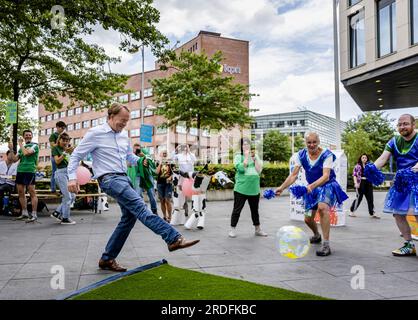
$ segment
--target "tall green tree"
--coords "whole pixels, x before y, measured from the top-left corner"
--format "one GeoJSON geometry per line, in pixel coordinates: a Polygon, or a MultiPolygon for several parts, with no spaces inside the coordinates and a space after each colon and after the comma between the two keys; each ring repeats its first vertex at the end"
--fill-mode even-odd
{"type": "Polygon", "coordinates": [[[263,140],[263,159],[272,162],[277,162],[275,161],[283,162],[287,162],[291,156],[291,141],[287,135],[283,134],[276,130],[269,130],[266,134],[263,140]]]}
{"type": "Polygon", "coordinates": [[[386,144],[395,132],[394,128],[391,123],[395,119],[389,119],[387,113],[380,111],[376,112],[366,112],[354,119],[348,121],[347,126],[342,134],[342,141],[344,145],[353,145],[356,143],[358,152],[370,152],[371,160],[376,160],[384,150],[386,144]],[[367,146],[369,142],[365,145],[367,139],[373,147],[371,151],[367,146]],[[361,139],[361,134],[364,134],[364,132],[368,134],[364,136],[364,139],[361,139]],[[352,134],[358,132],[357,136],[352,134]],[[357,140],[350,140],[354,137],[357,140]]]}
{"type": "MultiPolygon", "coordinates": [[[[367,132],[360,128],[358,130],[346,133],[345,137],[345,141],[343,144],[343,149],[346,153],[348,158],[348,173],[351,177],[352,168],[353,169],[359,157],[364,153],[369,155],[373,155],[377,151],[382,152],[378,150],[376,145],[372,138],[371,134],[367,132]]],[[[373,161],[376,159],[371,156],[373,161]]]]}
{"type": "Polygon", "coordinates": [[[171,60],[168,69],[174,69],[174,73],[170,76],[165,78],[152,80],[153,92],[155,96],[155,102],[163,106],[157,109],[157,114],[164,116],[166,120],[164,126],[169,128],[184,123],[187,128],[198,128],[198,154],[200,150],[200,129],[229,129],[236,126],[247,127],[252,120],[248,113],[256,110],[250,109],[245,105],[252,95],[248,91],[248,87],[241,84],[233,83],[233,77],[223,77],[220,66],[223,59],[220,50],[210,57],[203,53],[199,54],[183,51],[171,60]]]}
{"type": "MultiPolygon", "coordinates": [[[[76,101],[100,109],[108,104],[109,95],[124,91],[124,83],[128,80],[126,76],[106,71],[108,64],[120,61],[120,58],[108,56],[103,48],[98,44],[90,44],[85,39],[99,26],[106,30],[116,30],[120,35],[120,49],[124,51],[135,52],[141,43],[151,48],[155,55],[163,58],[164,46],[168,41],[154,26],[159,20],[159,13],[152,5],[152,0],[75,0],[71,1],[53,0],[0,0],[0,98],[22,102],[23,99],[34,105],[42,103],[48,111],[60,109],[63,105],[61,97],[65,97],[72,106],[76,101]]],[[[13,140],[16,147],[18,123],[13,127],[13,140]]]]}
{"type": "MultiPolygon", "coordinates": [[[[305,146],[305,141],[303,137],[299,135],[295,135],[294,138],[294,150],[295,152],[299,151],[299,150],[304,148],[306,145],[305,146]]],[[[290,143],[292,143],[292,137],[290,136],[289,135],[290,143]]]]}

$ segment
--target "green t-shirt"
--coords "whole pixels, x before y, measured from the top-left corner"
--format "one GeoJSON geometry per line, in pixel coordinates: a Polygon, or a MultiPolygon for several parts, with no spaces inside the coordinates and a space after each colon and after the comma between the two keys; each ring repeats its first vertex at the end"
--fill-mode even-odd
{"type": "MultiPolygon", "coordinates": [[[[234,165],[236,170],[234,191],[248,196],[257,195],[260,193],[260,173],[256,172],[255,164],[251,158],[249,160],[246,169],[243,164],[244,160],[244,156],[240,154],[237,154],[234,159],[234,165]]],[[[260,162],[262,167],[262,162],[256,154],[256,161],[260,162]]]]}
{"type": "Polygon", "coordinates": [[[56,146],[52,148],[52,156],[60,156],[63,154],[65,155],[63,159],[57,166],[58,169],[66,168],[68,166],[69,160],[69,154],[65,152],[63,148],[59,146],[56,146]]]}
{"type": "MultiPolygon", "coordinates": [[[[395,136],[396,146],[398,149],[400,153],[404,154],[408,152],[410,150],[414,143],[416,138],[417,138],[417,132],[412,139],[408,141],[407,141],[401,136],[395,136]]],[[[393,151],[389,144],[386,144],[385,150],[390,152],[393,153],[393,151]]]]}
{"type": "Polygon", "coordinates": [[[39,149],[38,145],[35,143],[31,142],[31,143],[26,144],[25,143],[24,148],[28,149],[29,148],[34,150],[35,151],[31,155],[25,156],[21,148],[18,152],[18,154],[20,160],[19,164],[17,168],[17,172],[19,172],[36,173],[38,161],[39,149]]]}
{"type": "MultiPolygon", "coordinates": [[[[50,142],[54,143],[58,143],[57,142],[59,136],[58,132],[55,132],[51,134],[49,138],[49,142],[52,143],[50,142]]],[[[52,153],[52,147],[51,149],[51,155],[52,153]]]]}

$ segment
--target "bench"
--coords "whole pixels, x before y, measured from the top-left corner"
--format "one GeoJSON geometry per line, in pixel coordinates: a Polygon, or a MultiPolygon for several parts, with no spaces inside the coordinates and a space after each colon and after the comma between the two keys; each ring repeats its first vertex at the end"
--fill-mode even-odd
{"type": "MultiPolygon", "coordinates": [[[[85,193],[81,192],[81,193],[76,194],[76,199],[79,198],[92,197],[93,199],[93,210],[95,214],[99,211],[99,215],[100,214],[102,210],[98,210],[98,204],[100,197],[108,196],[104,193],[85,193]]],[[[58,193],[37,193],[36,195],[38,199],[58,199],[62,198],[62,195],[58,193]]],[[[18,198],[19,196],[18,194],[14,193],[9,195],[13,198],[18,198]]],[[[25,194],[29,199],[30,195],[27,193],[25,194]]],[[[38,190],[40,192],[44,190],[38,190]]]]}

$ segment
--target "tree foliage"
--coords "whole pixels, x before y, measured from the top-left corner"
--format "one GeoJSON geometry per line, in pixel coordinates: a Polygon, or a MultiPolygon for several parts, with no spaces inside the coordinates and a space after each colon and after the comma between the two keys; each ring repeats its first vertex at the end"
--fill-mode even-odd
{"type": "Polygon", "coordinates": [[[377,112],[368,112],[364,113],[355,119],[348,121],[347,126],[342,135],[343,148],[348,155],[349,162],[349,166],[352,167],[362,153],[368,153],[372,161],[376,160],[384,150],[386,144],[394,134],[394,129],[390,122],[395,119],[389,119],[386,113],[379,111],[377,112]]]}
{"type": "Polygon", "coordinates": [[[290,160],[291,154],[291,141],[287,135],[283,134],[276,130],[269,130],[266,134],[263,140],[263,159],[272,162],[278,161],[281,162],[286,162],[290,160]]]}
{"type": "Polygon", "coordinates": [[[220,68],[222,60],[222,53],[218,51],[210,58],[203,53],[197,54],[184,51],[172,59],[168,68],[176,71],[170,76],[165,78],[152,80],[153,91],[156,103],[163,107],[158,107],[157,114],[164,116],[166,120],[165,127],[172,127],[178,125],[184,125],[188,128],[197,128],[200,132],[201,128],[218,130],[231,128],[238,125],[244,127],[250,124],[253,118],[249,116],[250,109],[245,105],[252,95],[248,91],[248,87],[241,84],[233,83],[233,77],[223,77],[220,68]]]}

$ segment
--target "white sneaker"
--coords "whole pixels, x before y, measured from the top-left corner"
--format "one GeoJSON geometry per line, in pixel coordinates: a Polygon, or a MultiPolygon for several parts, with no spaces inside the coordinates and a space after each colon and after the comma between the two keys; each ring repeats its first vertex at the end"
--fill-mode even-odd
{"type": "Polygon", "coordinates": [[[260,236],[265,237],[269,235],[262,230],[260,229],[255,231],[255,236],[260,236]]]}
{"type": "Polygon", "coordinates": [[[233,229],[231,229],[228,235],[230,238],[235,238],[236,236],[235,230],[233,229]]]}

